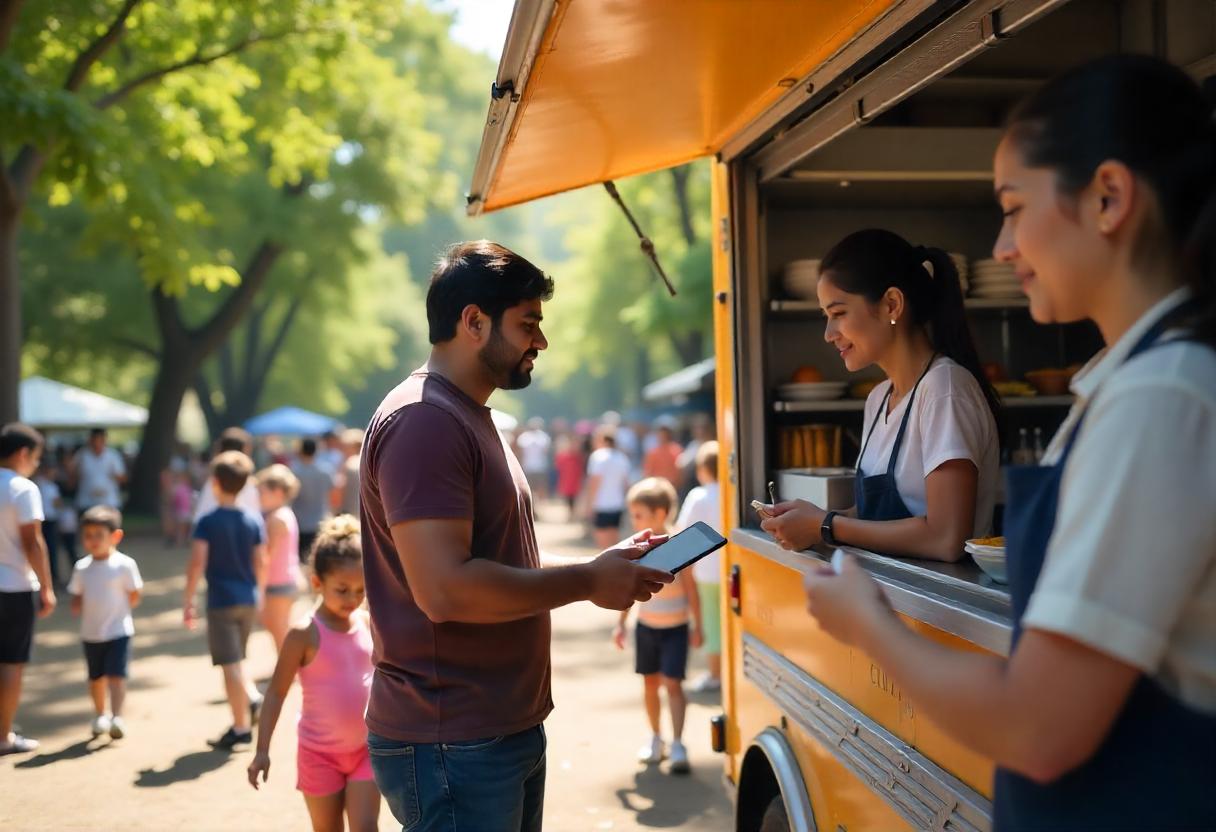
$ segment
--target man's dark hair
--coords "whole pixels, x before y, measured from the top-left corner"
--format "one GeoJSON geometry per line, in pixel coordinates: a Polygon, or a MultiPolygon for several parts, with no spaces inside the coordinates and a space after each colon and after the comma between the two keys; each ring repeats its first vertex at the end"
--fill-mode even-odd
{"type": "Polygon", "coordinates": [[[100,505],[88,509],[80,517],[79,524],[81,528],[92,525],[106,527],[111,533],[122,529],[122,515],[116,508],[100,505]]]}
{"type": "Polygon", "coordinates": [[[42,434],[34,428],[19,422],[15,422],[4,425],[0,432],[0,459],[5,459],[12,456],[23,449],[37,450],[43,446],[44,441],[42,434]]]}
{"type": "Polygon", "coordinates": [[[548,302],[553,296],[553,281],[528,260],[499,244],[486,240],[457,243],[446,250],[432,273],[426,301],[430,344],[438,344],[454,339],[462,311],[471,304],[479,307],[497,326],[506,310],[522,302],[537,299],[548,302]]]}
{"type": "Polygon", "coordinates": [[[300,453],[302,456],[309,457],[315,456],[317,452],[318,446],[317,440],[313,438],[306,438],[301,441],[300,446],[300,453]]]}
{"type": "Polygon", "coordinates": [[[100,437],[102,438],[106,438],[108,434],[106,428],[92,428],[89,433],[89,438],[92,439],[100,437]]]}
{"type": "Polygon", "coordinates": [[[225,451],[216,456],[211,465],[211,473],[222,491],[229,496],[235,496],[239,494],[252,474],[254,467],[249,457],[240,451],[225,451]]]}
{"type": "Polygon", "coordinates": [[[222,432],[217,442],[218,452],[236,451],[247,453],[252,445],[251,435],[243,429],[238,427],[229,427],[222,432]]]}

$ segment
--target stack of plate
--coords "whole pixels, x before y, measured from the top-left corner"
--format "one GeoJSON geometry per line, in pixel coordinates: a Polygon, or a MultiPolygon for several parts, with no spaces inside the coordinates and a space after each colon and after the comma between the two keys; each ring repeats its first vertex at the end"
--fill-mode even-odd
{"type": "Polygon", "coordinates": [[[777,388],[777,399],[785,401],[818,401],[839,399],[844,395],[848,386],[848,382],[840,381],[823,381],[825,382],[801,383],[789,383],[781,385],[777,388]]]}
{"type": "Polygon", "coordinates": [[[782,284],[785,291],[791,298],[807,300],[817,300],[817,285],[819,277],[820,259],[802,259],[792,261],[786,265],[783,271],[783,277],[782,284]]]}
{"type": "Polygon", "coordinates": [[[970,279],[970,295],[975,298],[994,299],[1013,299],[1022,297],[1019,280],[1014,271],[1012,264],[1005,263],[991,259],[977,261],[972,265],[970,279]]]}

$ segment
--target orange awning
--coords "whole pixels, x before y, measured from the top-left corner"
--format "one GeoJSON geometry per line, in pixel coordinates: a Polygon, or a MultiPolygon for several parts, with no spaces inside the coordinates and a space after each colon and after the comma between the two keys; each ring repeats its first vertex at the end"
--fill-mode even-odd
{"type": "Polygon", "coordinates": [[[900,2],[896,0],[518,0],[497,78],[500,87],[515,86],[492,103],[470,197],[470,213],[489,211],[590,184],[673,166],[713,153],[811,72],[900,2]]]}

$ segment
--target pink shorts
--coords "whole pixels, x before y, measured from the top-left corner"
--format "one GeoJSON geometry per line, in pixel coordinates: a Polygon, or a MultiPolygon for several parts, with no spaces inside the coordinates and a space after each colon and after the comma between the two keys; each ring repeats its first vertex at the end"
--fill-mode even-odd
{"type": "Polygon", "coordinates": [[[348,751],[323,751],[300,744],[298,748],[297,761],[298,774],[297,789],[306,795],[315,796],[324,796],[342,792],[350,781],[371,781],[373,777],[367,746],[348,751]]]}

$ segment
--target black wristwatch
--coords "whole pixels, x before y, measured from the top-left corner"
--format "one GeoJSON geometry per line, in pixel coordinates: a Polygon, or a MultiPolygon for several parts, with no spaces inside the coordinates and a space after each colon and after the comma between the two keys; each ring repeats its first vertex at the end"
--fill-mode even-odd
{"type": "Polygon", "coordinates": [[[833,524],[834,518],[838,515],[838,511],[828,511],[824,517],[821,526],[821,538],[824,543],[834,546],[839,544],[833,534],[833,524]]]}

